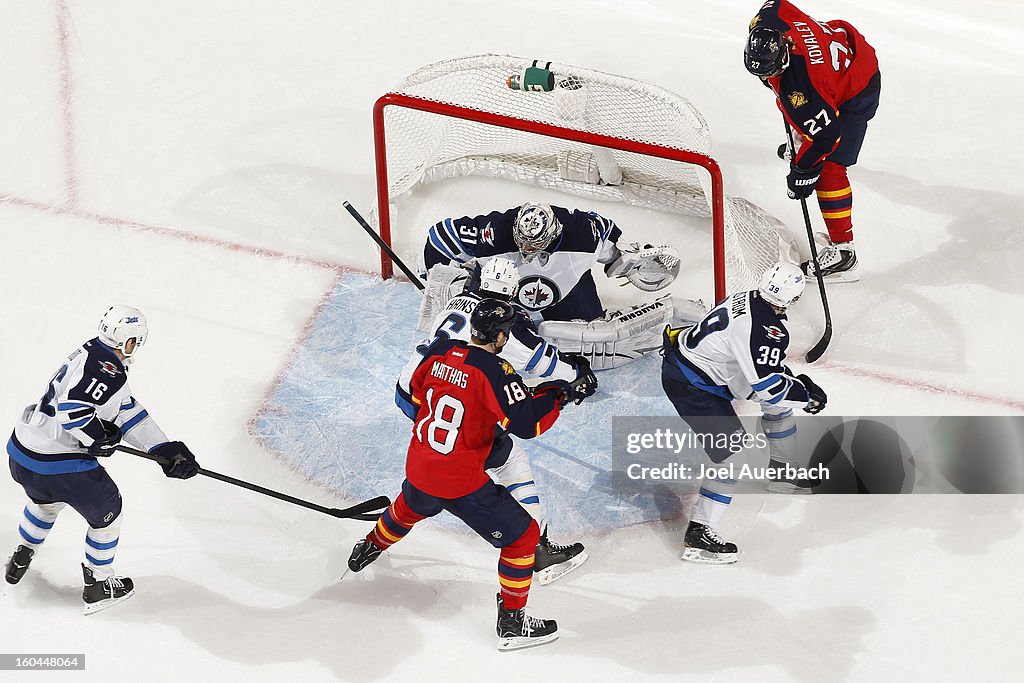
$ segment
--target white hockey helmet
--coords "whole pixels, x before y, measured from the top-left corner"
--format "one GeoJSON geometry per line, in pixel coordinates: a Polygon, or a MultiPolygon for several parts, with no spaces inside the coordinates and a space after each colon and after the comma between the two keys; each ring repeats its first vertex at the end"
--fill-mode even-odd
{"type": "Polygon", "coordinates": [[[100,320],[98,328],[98,337],[100,341],[109,346],[120,351],[127,358],[132,356],[135,351],[144,344],[148,334],[148,325],[145,315],[139,310],[131,306],[123,305],[115,305],[110,307],[100,320]],[[135,346],[130,354],[125,351],[126,342],[135,338],[135,346]]]}
{"type": "Polygon", "coordinates": [[[789,262],[781,261],[768,269],[762,277],[759,288],[760,295],[765,301],[779,308],[786,308],[798,300],[805,288],[806,279],[804,274],[798,266],[789,262]]]}
{"type": "Polygon", "coordinates": [[[515,295],[518,289],[519,277],[518,270],[513,262],[503,257],[493,257],[481,268],[480,279],[480,291],[496,298],[511,300],[515,295]]]}
{"type": "Polygon", "coordinates": [[[526,203],[521,206],[513,224],[513,237],[524,259],[528,262],[535,258],[539,252],[545,249],[561,234],[562,226],[555,216],[551,206],[544,203],[526,203]]]}

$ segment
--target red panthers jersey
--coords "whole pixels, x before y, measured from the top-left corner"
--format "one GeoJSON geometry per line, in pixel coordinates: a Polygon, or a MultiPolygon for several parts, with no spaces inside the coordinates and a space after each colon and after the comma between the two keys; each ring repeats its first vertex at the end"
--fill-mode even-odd
{"type": "Polygon", "coordinates": [[[781,31],[792,42],[789,67],[778,77],[765,79],[765,83],[776,93],[778,105],[789,122],[802,135],[803,140],[794,159],[794,164],[803,168],[809,168],[821,163],[837,146],[841,135],[839,107],[862,91],[879,69],[875,51],[854,27],[842,20],[818,21],[804,13],[787,0],[771,0],[764,4],[749,26],[763,26],[781,31]]]}
{"type": "Polygon", "coordinates": [[[542,390],[532,394],[509,363],[494,354],[463,342],[441,338],[430,346],[411,379],[412,400],[417,409],[406,465],[406,477],[413,486],[433,496],[449,499],[465,495],[477,490],[490,480],[483,467],[493,445],[496,429],[504,429],[521,438],[533,438],[551,427],[559,415],[560,405],[554,392],[542,390]]]}

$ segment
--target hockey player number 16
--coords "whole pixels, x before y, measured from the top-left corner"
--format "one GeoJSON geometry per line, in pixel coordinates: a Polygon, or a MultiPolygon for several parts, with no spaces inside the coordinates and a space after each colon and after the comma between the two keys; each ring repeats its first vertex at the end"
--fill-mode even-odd
{"type": "Polygon", "coordinates": [[[426,430],[427,444],[435,451],[443,455],[449,455],[454,448],[462,422],[465,410],[463,403],[456,398],[447,394],[442,394],[435,404],[433,400],[435,388],[431,387],[427,391],[425,399],[428,407],[428,414],[417,423],[415,433],[418,440],[423,444],[423,434],[426,430]],[[443,433],[443,439],[439,438],[439,433],[443,433]]]}

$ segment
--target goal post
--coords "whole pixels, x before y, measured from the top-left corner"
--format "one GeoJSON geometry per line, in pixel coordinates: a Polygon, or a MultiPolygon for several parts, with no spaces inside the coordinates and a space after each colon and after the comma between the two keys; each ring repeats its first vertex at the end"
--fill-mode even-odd
{"type": "MultiPolygon", "coordinates": [[[[683,255],[686,260],[711,261],[715,299],[720,301],[730,290],[755,287],[761,274],[781,258],[792,258],[792,239],[785,226],[745,199],[725,196],[721,167],[712,155],[710,131],[701,113],[687,100],[654,84],[579,67],[501,55],[482,55],[438,62],[421,68],[374,103],[373,124],[377,203],[370,220],[376,222],[383,240],[393,246],[392,207],[418,186],[454,177],[481,176],[531,184],[569,194],[667,212],[711,219],[710,235],[700,253],[683,255]]],[[[381,276],[392,277],[391,258],[381,253],[381,276]]]]}

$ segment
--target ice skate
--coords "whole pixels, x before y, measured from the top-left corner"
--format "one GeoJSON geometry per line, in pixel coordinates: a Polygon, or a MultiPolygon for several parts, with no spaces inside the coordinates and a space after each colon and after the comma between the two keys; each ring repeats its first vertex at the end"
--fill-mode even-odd
{"type": "Polygon", "coordinates": [[[697,522],[691,521],[688,526],[684,541],[684,549],[681,559],[697,563],[714,564],[726,564],[735,563],[738,558],[738,549],[734,543],[725,541],[710,526],[697,522]]]}
{"type": "Polygon", "coordinates": [[[363,539],[356,543],[348,560],[348,569],[357,573],[373,562],[379,557],[383,550],[371,541],[363,539]]]}
{"type": "Polygon", "coordinates": [[[34,550],[24,545],[19,545],[7,562],[5,576],[7,583],[14,585],[18,583],[25,574],[34,555],[34,550]]]}
{"type": "Polygon", "coordinates": [[[125,601],[134,595],[134,584],[130,578],[113,576],[103,581],[97,581],[91,569],[83,564],[82,566],[85,585],[83,592],[84,614],[89,615],[108,608],[125,601]]]}
{"type": "Polygon", "coordinates": [[[546,525],[536,547],[535,556],[534,571],[539,585],[546,585],[564,576],[579,567],[587,560],[588,556],[582,543],[575,543],[568,545],[563,545],[552,543],[548,540],[546,525]]]}
{"type": "MultiPolygon", "coordinates": [[[[830,243],[818,249],[818,263],[821,267],[822,277],[825,282],[855,282],[860,280],[859,275],[856,271],[857,265],[857,258],[853,242],[835,245],[830,243]]],[[[815,277],[814,263],[810,261],[801,263],[801,268],[807,277],[815,277]]]]}
{"type": "Polygon", "coordinates": [[[498,646],[498,651],[507,651],[528,648],[552,642],[558,638],[557,625],[555,620],[538,619],[527,615],[524,608],[513,610],[505,610],[500,592],[497,597],[498,616],[496,630],[499,641],[498,646]]]}

